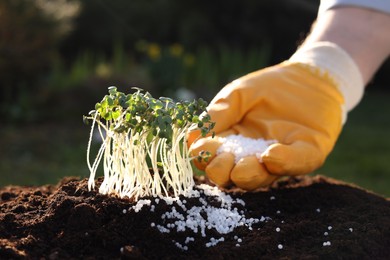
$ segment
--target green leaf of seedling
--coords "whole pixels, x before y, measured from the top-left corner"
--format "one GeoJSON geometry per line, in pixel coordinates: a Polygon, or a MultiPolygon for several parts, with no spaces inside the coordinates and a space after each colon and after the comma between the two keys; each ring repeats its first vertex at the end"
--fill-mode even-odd
{"type": "Polygon", "coordinates": [[[114,111],[111,113],[112,119],[116,120],[117,119],[120,117],[121,113],[121,111],[117,110],[115,111],[114,111]]]}
{"type": "Polygon", "coordinates": [[[174,107],[175,105],[175,104],[171,98],[164,97],[160,97],[159,100],[161,100],[161,102],[165,105],[163,106],[167,108],[165,109],[170,109],[174,107]]]}
{"type": "Polygon", "coordinates": [[[173,100],[171,98],[165,97],[160,97],[159,100],[161,100],[163,103],[167,103],[172,102],[173,104],[173,100]]]}
{"type": "Polygon", "coordinates": [[[207,103],[206,101],[201,98],[198,99],[198,104],[201,109],[206,108],[208,104],[207,103]]]}
{"type": "Polygon", "coordinates": [[[129,122],[131,118],[131,114],[130,113],[126,113],[125,116],[125,121],[129,122]]]}
{"type": "Polygon", "coordinates": [[[107,98],[107,103],[109,107],[110,105],[110,107],[114,105],[114,101],[109,95],[107,98]]]}
{"type": "Polygon", "coordinates": [[[160,109],[163,108],[163,104],[160,100],[156,100],[154,110],[156,109],[160,109]]]}
{"type": "Polygon", "coordinates": [[[200,128],[202,137],[204,137],[209,133],[209,129],[206,127],[204,126],[200,128]]]}
{"type": "Polygon", "coordinates": [[[201,121],[204,123],[208,122],[212,119],[211,118],[209,114],[206,114],[202,117],[201,121]]]}
{"type": "Polygon", "coordinates": [[[167,136],[166,132],[162,130],[161,129],[158,133],[158,137],[161,138],[166,138],[167,136]]]}
{"type": "Polygon", "coordinates": [[[209,125],[209,131],[213,129],[215,126],[216,122],[211,122],[209,125]]]}
{"type": "Polygon", "coordinates": [[[199,121],[199,116],[195,115],[194,115],[192,119],[192,123],[198,123],[199,121]]]}
{"type": "Polygon", "coordinates": [[[106,113],[106,117],[105,118],[107,121],[112,120],[112,111],[110,111],[106,113]]]}
{"type": "Polygon", "coordinates": [[[133,129],[135,133],[141,133],[143,129],[143,127],[139,125],[136,125],[133,129]]]}
{"type": "Polygon", "coordinates": [[[191,113],[197,112],[196,105],[197,104],[191,103],[188,107],[191,113]]]}
{"type": "Polygon", "coordinates": [[[99,109],[101,109],[102,110],[107,108],[108,106],[107,97],[109,96],[105,96],[101,103],[100,102],[101,105],[99,109]]]}
{"type": "Polygon", "coordinates": [[[119,104],[122,108],[126,109],[129,105],[127,102],[126,97],[123,95],[122,95],[117,99],[119,100],[119,104]]]}
{"type": "Polygon", "coordinates": [[[95,109],[98,110],[102,107],[101,103],[96,103],[95,105],[95,109]]]}
{"type": "Polygon", "coordinates": [[[138,123],[137,119],[133,118],[131,119],[130,120],[130,124],[134,126],[138,124],[138,123]]]}
{"type": "Polygon", "coordinates": [[[135,109],[137,113],[141,115],[146,111],[146,107],[144,105],[140,104],[138,105],[136,105],[135,109]]]}
{"type": "Polygon", "coordinates": [[[107,120],[108,114],[106,110],[101,110],[100,112],[100,116],[106,120],[107,120]]]}
{"type": "Polygon", "coordinates": [[[110,86],[108,89],[109,94],[111,95],[115,95],[117,92],[117,88],[114,86],[110,86]]]}
{"type": "Polygon", "coordinates": [[[209,151],[205,151],[204,150],[200,151],[197,157],[197,159],[199,162],[204,161],[204,162],[208,162],[211,157],[211,153],[209,151]]]}
{"type": "Polygon", "coordinates": [[[180,110],[176,112],[176,119],[181,120],[183,120],[184,116],[184,111],[182,110],[180,110]]]}
{"type": "Polygon", "coordinates": [[[185,122],[186,121],[182,120],[178,119],[177,121],[176,119],[176,125],[180,128],[184,126],[185,122]]]}
{"type": "Polygon", "coordinates": [[[170,125],[172,122],[172,118],[168,115],[166,115],[162,117],[162,120],[165,124],[170,125]]]}
{"type": "Polygon", "coordinates": [[[148,103],[149,107],[153,110],[161,110],[159,109],[163,108],[163,103],[159,100],[152,99],[154,100],[149,100],[148,103]]]}

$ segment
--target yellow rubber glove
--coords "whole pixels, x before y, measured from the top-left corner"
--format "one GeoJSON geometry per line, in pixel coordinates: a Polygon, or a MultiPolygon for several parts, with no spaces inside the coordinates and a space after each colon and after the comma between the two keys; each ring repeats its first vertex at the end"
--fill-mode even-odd
{"type": "MultiPolygon", "coordinates": [[[[215,128],[216,138],[208,137],[196,140],[198,133],[190,133],[189,143],[195,141],[190,148],[194,157],[202,151],[208,151],[212,154],[208,161],[194,162],[200,170],[205,170],[210,180],[220,186],[226,186],[232,182],[239,187],[247,190],[251,190],[270,184],[279,177],[285,175],[299,175],[309,173],[321,166],[333,147],[339,135],[346,116],[346,111],[351,109],[360,99],[362,94],[360,90],[351,94],[347,93],[351,86],[343,83],[349,79],[335,71],[331,72],[334,68],[326,60],[330,50],[336,46],[324,47],[311,49],[286,62],[247,75],[231,83],[223,88],[212,101],[208,108],[212,121],[216,122],[215,128]],[[252,138],[274,139],[278,142],[271,145],[261,156],[260,162],[254,155],[243,158],[236,163],[233,153],[223,153],[217,154],[217,150],[221,144],[217,136],[224,137],[232,134],[238,134],[252,138]]],[[[352,81],[362,85],[355,71],[351,72],[345,72],[355,77],[352,81]]],[[[343,55],[348,55],[336,47],[336,56],[340,50],[343,55]]]]}

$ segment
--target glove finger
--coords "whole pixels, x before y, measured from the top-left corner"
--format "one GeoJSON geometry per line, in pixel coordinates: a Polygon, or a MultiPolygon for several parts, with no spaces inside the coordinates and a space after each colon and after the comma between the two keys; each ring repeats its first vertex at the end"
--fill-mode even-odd
{"type": "MultiPolygon", "coordinates": [[[[230,135],[237,134],[232,128],[221,133],[217,136],[213,138],[212,137],[198,138],[196,141],[191,143],[190,149],[190,153],[192,157],[197,157],[201,151],[206,151],[210,152],[210,156],[207,161],[200,161],[196,158],[194,159],[194,163],[197,168],[204,171],[207,164],[211,162],[211,161],[216,155],[218,149],[221,145],[222,143],[220,142],[218,137],[225,137],[230,135]]],[[[192,132],[188,135],[192,138],[195,136],[191,136],[192,132]]],[[[197,131],[199,130],[194,130],[197,131]]]]}
{"type": "Polygon", "coordinates": [[[230,128],[241,120],[243,111],[240,109],[241,105],[242,97],[240,96],[240,92],[236,90],[237,86],[241,82],[238,80],[236,80],[224,87],[215,97],[210,103],[207,109],[208,113],[211,117],[211,121],[216,122],[214,129],[215,133],[218,134],[230,128]]]}
{"type": "Polygon", "coordinates": [[[299,175],[306,174],[310,173],[321,166],[325,159],[326,155],[318,148],[312,144],[305,142],[301,141],[297,141],[290,145],[286,145],[278,143],[272,145],[261,155],[262,161],[265,165],[268,171],[273,174],[280,175],[299,175]]]}
{"type": "Polygon", "coordinates": [[[235,160],[234,155],[231,153],[221,153],[212,160],[205,169],[205,171],[209,179],[214,183],[219,186],[224,187],[228,186],[231,183],[230,178],[230,173],[234,166],[235,160]]]}
{"type": "Polygon", "coordinates": [[[212,161],[216,155],[218,149],[221,145],[221,144],[218,138],[206,137],[207,138],[202,138],[192,144],[190,148],[190,153],[191,157],[195,157],[193,161],[195,166],[199,169],[203,171],[204,171],[208,163],[212,161]],[[198,156],[202,154],[205,155],[205,151],[210,153],[210,155],[207,160],[200,160],[199,161],[198,156]]]}
{"type": "Polygon", "coordinates": [[[192,144],[201,138],[201,131],[198,129],[190,131],[187,134],[187,147],[190,148],[192,144]]]}
{"type": "Polygon", "coordinates": [[[269,173],[262,163],[261,164],[255,156],[248,156],[250,157],[245,157],[241,159],[237,162],[230,175],[231,179],[235,185],[245,190],[251,191],[263,186],[266,186],[270,184],[278,178],[278,176],[273,175],[269,173]]]}

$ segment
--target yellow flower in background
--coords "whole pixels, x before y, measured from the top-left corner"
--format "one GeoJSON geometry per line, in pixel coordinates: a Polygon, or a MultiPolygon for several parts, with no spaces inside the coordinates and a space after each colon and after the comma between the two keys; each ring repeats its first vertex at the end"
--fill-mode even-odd
{"type": "Polygon", "coordinates": [[[110,66],[106,63],[99,63],[96,67],[95,72],[97,76],[104,79],[108,79],[112,74],[112,70],[110,66]]]}
{"type": "Polygon", "coordinates": [[[190,54],[186,54],[184,57],[184,62],[185,66],[191,67],[190,66],[194,65],[195,61],[195,59],[194,55],[190,54]]]}
{"type": "Polygon", "coordinates": [[[171,55],[175,57],[177,57],[181,56],[183,52],[183,48],[180,44],[176,43],[172,45],[171,45],[169,49],[171,55]]]}
{"type": "Polygon", "coordinates": [[[150,43],[147,50],[147,53],[150,59],[151,58],[153,60],[158,60],[160,58],[161,54],[161,49],[159,45],[155,43],[150,43]]]}

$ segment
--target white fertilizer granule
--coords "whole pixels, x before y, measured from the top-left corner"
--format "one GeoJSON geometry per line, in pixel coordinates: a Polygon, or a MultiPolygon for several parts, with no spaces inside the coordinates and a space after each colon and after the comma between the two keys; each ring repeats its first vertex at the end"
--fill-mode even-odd
{"type": "MultiPolygon", "coordinates": [[[[181,233],[189,230],[193,234],[180,241],[176,240],[172,243],[185,252],[195,241],[198,236],[210,238],[205,247],[213,247],[225,241],[225,235],[235,231],[239,227],[245,227],[251,230],[253,225],[270,220],[270,217],[259,216],[256,218],[246,216],[245,203],[242,199],[235,198],[225,193],[216,187],[204,184],[199,184],[180,198],[164,197],[154,198],[153,200],[145,199],[140,200],[133,206],[129,208],[138,213],[144,207],[150,208],[150,212],[154,212],[157,203],[161,204],[161,200],[165,202],[167,209],[163,214],[159,216],[158,221],[150,223],[150,226],[157,229],[160,233],[181,233]],[[218,237],[212,236],[219,233],[218,237]],[[192,203],[187,203],[190,199],[192,203]]],[[[241,238],[234,236],[237,244],[242,242],[241,238]]]]}
{"type": "Polygon", "coordinates": [[[142,199],[138,201],[137,204],[132,207],[132,208],[136,213],[140,211],[144,205],[150,206],[151,204],[151,200],[146,199],[142,199]]]}
{"type": "Polygon", "coordinates": [[[222,144],[217,151],[217,155],[225,152],[234,154],[236,163],[242,158],[250,156],[256,156],[261,163],[261,154],[266,151],[269,146],[278,142],[275,140],[266,140],[261,138],[259,139],[248,138],[241,135],[232,135],[225,137],[220,137],[219,139],[222,144]]]}

